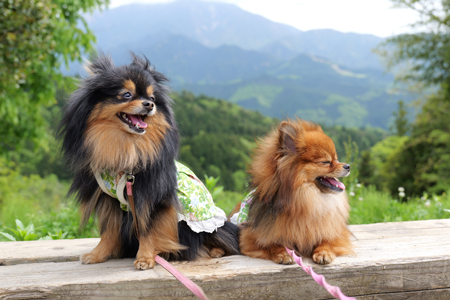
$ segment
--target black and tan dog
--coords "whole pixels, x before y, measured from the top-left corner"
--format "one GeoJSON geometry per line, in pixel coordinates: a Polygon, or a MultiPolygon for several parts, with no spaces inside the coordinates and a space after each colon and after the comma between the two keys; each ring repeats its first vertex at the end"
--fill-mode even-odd
{"type": "MultiPolygon", "coordinates": [[[[148,60],[133,55],[132,64],[123,66],[115,66],[109,57],[101,55],[86,67],[91,75],[83,80],[72,96],[66,108],[62,121],[60,134],[63,138],[63,151],[74,172],[74,179],[69,193],[75,193],[81,208],[84,223],[93,212],[98,219],[101,233],[101,241],[93,251],[81,257],[81,261],[86,264],[103,262],[109,258],[126,257],[136,257],[135,265],[136,269],[149,269],[155,265],[155,256],[159,254],[167,258],[187,260],[203,257],[238,254],[238,227],[226,221],[212,233],[193,231],[185,220],[179,221],[178,213],[183,209],[177,194],[177,172],[176,161],[179,145],[179,135],[171,106],[172,102],[168,94],[167,78],[152,68],[148,60]],[[120,177],[124,173],[134,175],[133,195],[135,204],[136,219],[141,237],[136,237],[136,224],[131,212],[122,210],[120,202],[100,188],[97,174],[104,174],[105,170],[120,177]]],[[[124,191],[111,189],[113,194],[117,192],[123,198],[127,197],[124,191]]]]}

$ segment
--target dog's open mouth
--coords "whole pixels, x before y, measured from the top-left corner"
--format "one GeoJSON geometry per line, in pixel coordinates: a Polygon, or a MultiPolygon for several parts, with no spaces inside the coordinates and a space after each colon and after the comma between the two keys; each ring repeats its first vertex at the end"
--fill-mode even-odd
{"type": "Polygon", "coordinates": [[[327,188],[337,192],[341,192],[345,190],[345,186],[341,181],[340,183],[337,179],[330,177],[319,177],[316,179],[318,182],[318,183],[327,188]]]}
{"type": "Polygon", "coordinates": [[[146,115],[134,115],[121,112],[121,113],[118,114],[119,119],[126,124],[133,130],[138,133],[144,133],[148,125],[144,121],[144,119],[148,116],[146,115]]]}

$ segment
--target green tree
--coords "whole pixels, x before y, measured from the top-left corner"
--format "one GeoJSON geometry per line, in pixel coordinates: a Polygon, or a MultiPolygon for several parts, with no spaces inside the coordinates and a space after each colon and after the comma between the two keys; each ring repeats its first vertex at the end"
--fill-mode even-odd
{"type": "Polygon", "coordinates": [[[450,187],[450,124],[447,119],[450,114],[450,103],[447,91],[442,91],[434,95],[430,96],[419,114],[413,127],[411,137],[409,141],[405,143],[401,151],[390,160],[396,163],[392,164],[390,172],[396,175],[391,182],[390,189],[393,194],[398,186],[403,186],[408,194],[422,195],[424,191],[440,194],[447,191],[450,187]]]}
{"type": "Polygon", "coordinates": [[[365,150],[361,152],[361,156],[359,162],[358,161],[359,177],[359,181],[366,186],[376,183],[374,181],[374,174],[375,170],[373,165],[371,161],[371,153],[369,150],[365,150]]]}
{"type": "Polygon", "coordinates": [[[390,190],[394,195],[399,187],[405,187],[408,192],[412,191],[413,180],[404,177],[407,168],[409,173],[412,171],[408,168],[413,168],[415,167],[403,163],[402,155],[405,155],[405,146],[409,140],[409,136],[401,136],[393,135],[395,136],[390,136],[374,145],[370,151],[370,163],[373,173],[370,181],[366,183],[375,185],[378,189],[390,190]]]}
{"type": "Polygon", "coordinates": [[[75,60],[80,60],[83,53],[87,53],[93,49],[94,35],[88,28],[82,14],[100,8],[108,4],[109,0],[86,0],[76,1],[54,0],[9,0],[0,2],[0,118],[2,122],[0,129],[0,154],[4,154],[9,151],[19,149],[29,140],[35,145],[45,146],[46,130],[46,122],[42,113],[44,108],[55,103],[56,84],[62,80],[60,69],[62,60],[66,63],[75,60]]]}
{"type": "Polygon", "coordinates": [[[412,25],[417,33],[403,34],[387,39],[385,43],[377,50],[388,59],[388,67],[392,70],[394,67],[403,69],[403,72],[397,73],[399,80],[421,82],[427,85],[435,84],[440,85],[445,84],[447,88],[450,86],[450,0],[431,1],[427,0],[391,0],[395,7],[405,8],[409,8],[417,12],[420,16],[420,20],[412,25]]]}
{"type": "Polygon", "coordinates": [[[390,69],[402,70],[398,79],[422,84],[426,87],[432,87],[437,92],[428,96],[411,127],[411,136],[398,151],[394,151],[388,158],[384,170],[393,175],[389,183],[389,188],[393,194],[399,186],[405,187],[406,193],[420,195],[425,191],[441,193],[447,190],[450,186],[450,155],[448,151],[450,147],[450,129],[448,118],[450,110],[450,0],[431,1],[425,0],[391,0],[396,6],[409,8],[419,13],[421,19],[414,25],[416,33],[404,34],[388,39],[383,46],[385,50],[384,54],[388,59],[390,69]]]}
{"type": "Polygon", "coordinates": [[[406,110],[404,102],[400,99],[398,102],[398,107],[397,111],[393,112],[394,120],[394,122],[391,128],[395,135],[399,136],[403,136],[407,134],[408,133],[410,128],[409,123],[407,116],[407,110],[406,110]]]}

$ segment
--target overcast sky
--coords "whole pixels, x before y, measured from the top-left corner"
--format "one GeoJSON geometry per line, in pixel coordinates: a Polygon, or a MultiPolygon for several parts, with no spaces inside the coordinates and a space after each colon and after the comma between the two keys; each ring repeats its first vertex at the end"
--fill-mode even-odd
{"type": "MultiPolygon", "coordinates": [[[[314,29],[332,29],[343,32],[352,32],[366,34],[371,34],[382,37],[387,37],[396,34],[403,33],[409,31],[408,25],[414,22],[418,17],[412,10],[393,8],[390,0],[269,0],[214,0],[214,2],[222,2],[234,4],[245,10],[265,17],[273,21],[288,24],[303,31],[314,29]]],[[[111,0],[110,8],[114,8],[122,5],[133,3],[165,3],[174,1],[172,0],[111,0]]]]}

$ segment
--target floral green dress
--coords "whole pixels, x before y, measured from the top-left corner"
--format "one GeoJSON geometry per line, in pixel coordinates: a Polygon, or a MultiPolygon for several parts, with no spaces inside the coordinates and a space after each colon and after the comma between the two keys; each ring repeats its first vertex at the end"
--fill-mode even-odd
{"type": "Polygon", "coordinates": [[[238,225],[248,220],[248,216],[250,204],[252,200],[254,190],[247,195],[241,203],[239,211],[230,217],[230,222],[234,223],[234,224],[238,225]]]}
{"type": "MultiPolygon", "coordinates": [[[[176,161],[177,173],[177,195],[183,207],[183,211],[177,213],[178,217],[178,221],[184,220],[192,230],[196,232],[205,232],[212,233],[224,224],[227,219],[226,215],[223,210],[215,205],[211,195],[201,180],[197,178],[193,172],[189,168],[176,161]]],[[[126,211],[130,210],[128,201],[123,197],[126,180],[125,172],[120,172],[116,175],[106,171],[106,172],[94,174],[100,187],[105,193],[119,200],[121,204],[121,208],[126,211]]]]}

